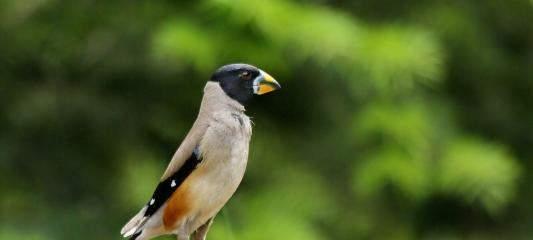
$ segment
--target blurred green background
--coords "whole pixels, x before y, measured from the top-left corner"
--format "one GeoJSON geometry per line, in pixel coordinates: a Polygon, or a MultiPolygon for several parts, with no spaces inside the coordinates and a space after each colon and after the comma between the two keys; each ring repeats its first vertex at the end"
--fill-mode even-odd
{"type": "Polygon", "coordinates": [[[257,99],[247,108],[255,123],[248,170],[240,189],[216,219],[209,240],[326,239],[533,239],[533,2],[526,0],[447,1],[427,0],[391,1],[290,0],[114,1],[0,0],[0,240],[120,239],[119,229],[148,200],[169,159],[195,119],[205,82],[217,67],[232,62],[249,62],[272,74],[284,86],[282,90],[257,99]]]}

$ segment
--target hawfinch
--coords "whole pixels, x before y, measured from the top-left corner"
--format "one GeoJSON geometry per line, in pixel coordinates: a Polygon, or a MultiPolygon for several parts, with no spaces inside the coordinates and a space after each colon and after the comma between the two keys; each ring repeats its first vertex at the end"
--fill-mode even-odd
{"type": "Polygon", "coordinates": [[[279,89],[280,84],[268,74],[253,66],[245,64],[231,64],[219,68],[211,77],[205,86],[202,101],[196,121],[175,153],[160,180],[152,196],[139,212],[122,228],[121,233],[124,237],[134,240],[147,240],[161,235],[176,234],[178,240],[187,240],[191,234],[195,240],[204,240],[213,219],[234,193],[242,180],[246,167],[252,130],[251,121],[245,113],[245,105],[255,95],[261,95],[279,89]]]}

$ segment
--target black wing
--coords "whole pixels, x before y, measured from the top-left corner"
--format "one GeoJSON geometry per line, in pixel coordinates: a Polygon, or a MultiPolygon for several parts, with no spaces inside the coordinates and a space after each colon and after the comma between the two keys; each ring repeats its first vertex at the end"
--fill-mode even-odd
{"type": "Polygon", "coordinates": [[[159,183],[153,194],[151,199],[147,204],[147,208],[144,216],[149,217],[155,213],[167,200],[172,194],[183,182],[191,173],[201,161],[200,155],[197,146],[192,154],[186,161],[181,168],[177,171],[171,176],[163,181],[159,183]]]}

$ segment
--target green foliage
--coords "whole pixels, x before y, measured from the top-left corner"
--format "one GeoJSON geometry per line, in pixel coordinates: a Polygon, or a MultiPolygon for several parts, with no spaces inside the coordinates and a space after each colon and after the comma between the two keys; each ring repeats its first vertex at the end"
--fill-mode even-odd
{"type": "Polygon", "coordinates": [[[147,201],[147,193],[153,192],[154,188],[153,184],[159,179],[157,177],[165,166],[161,164],[157,164],[156,160],[154,156],[149,156],[146,150],[143,151],[127,149],[120,155],[123,156],[123,163],[124,168],[121,173],[122,175],[118,176],[120,180],[119,186],[123,186],[120,193],[118,196],[124,199],[119,199],[119,200],[127,203],[131,203],[133,208],[141,206],[147,201]]]}
{"type": "Polygon", "coordinates": [[[453,142],[445,154],[444,158],[441,163],[441,171],[439,181],[443,191],[449,192],[449,194],[456,194],[469,203],[474,204],[478,203],[491,213],[499,212],[513,199],[516,188],[517,179],[519,176],[519,168],[512,156],[500,146],[496,146],[474,139],[465,138],[457,140],[453,142]]]}
{"type": "Polygon", "coordinates": [[[418,103],[409,103],[398,106],[390,104],[378,104],[370,105],[358,113],[355,122],[354,133],[367,141],[381,141],[380,147],[375,147],[375,151],[371,152],[364,159],[364,166],[356,166],[354,189],[362,195],[374,194],[390,184],[394,185],[405,195],[416,200],[423,199],[429,190],[431,170],[430,166],[431,156],[432,140],[435,130],[432,124],[430,113],[425,107],[418,103]]]}
{"type": "Polygon", "coordinates": [[[416,200],[423,198],[427,195],[429,180],[429,168],[423,164],[418,163],[403,151],[391,149],[379,149],[379,152],[365,160],[365,165],[356,169],[355,178],[355,184],[354,188],[356,192],[366,197],[369,195],[374,195],[379,191],[384,189],[387,185],[391,184],[403,194],[416,200]]]}
{"type": "Polygon", "coordinates": [[[210,38],[209,35],[202,31],[196,26],[186,21],[177,21],[175,22],[170,22],[161,27],[154,35],[153,40],[153,54],[157,61],[162,62],[169,68],[182,65],[192,65],[196,67],[198,71],[208,71],[214,68],[214,64],[216,55],[214,43],[210,38]]]}
{"type": "Polygon", "coordinates": [[[29,232],[23,229],[19,229],[15,230],[15,229],[4,228],[0,228],[1,232],[0,233],[0,239],[10,239],[31,240],[45,240],[49,239],[41,233],[36,231],[33,231],[29,232]]]}
{"type": "Polygon", "coordinates": [[[259,98],[247,108],[255,124],[247,173],[240,189],[215,220],[209,239],[529,239],[533,234],[532,182],[533,106],[531,54],[533,47],[533,12],[531,1],[402,1],[342,1],[258,0],[152,1],[147,3],[37,0],[31,1],[0,0],[0,228],[0,239],[117,239],[120,227],[147,201],[174,150],[194,120],[205,81],[218,66],[233,62],[250,62],[272,74],[284,86],[281,91],[259,98]]]}
{"type": "Polygon", "coordinates": [[[439,43],[431,34],[426,31],[407,26],[388,26],[370,30],[365,37],[356,52],[360,63],[367,72],[369,78],[372,79],[376,88],[381,91],[399,91],[412,90],[416,83],[431,85],[441,78],[443,67],[443,55],[440,48],[439,43]]]}
{"type": "Polygon", "coordinates": [[[449,195],[458,197],[471,204],[477,203],[489,213],[494,214],[501,211],[514,196],[519,169],[514,158],[500,147],[485,143],[481,140],[456,137],[452,134],[439,133],[443,127],[450,124],[439,122],[447,119],[440,117],[431,116],[432,111],[418,103],[409,103],[394,107],[387,105],[370,105],[358,114],[354,132],[371,144],[379,141],[374,151],[368,153],[366,157],[362,158],[363,163],[357,165],[354,175],[354,188],[356,192],[364,196],[375,195],[390,185],[398,189],[400,193],[416,201],[423,200],[432,194],[436,195],[444,193],[449,195]],[[432,185],[437,182],[437,187],[432,185]]]}

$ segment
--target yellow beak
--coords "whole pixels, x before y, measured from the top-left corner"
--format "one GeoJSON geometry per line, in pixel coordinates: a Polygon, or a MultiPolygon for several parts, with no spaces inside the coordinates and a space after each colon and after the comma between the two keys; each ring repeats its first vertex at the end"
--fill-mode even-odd
{"type": "Polygon", "coordinates": [[[281,88],[280,84],[270,75],[264,71],[260,70],[260,74],[254,81],[254,90],[255,94],[261,95],[270,92],[274,91],[281,88]]]}

